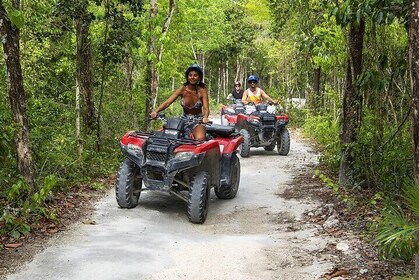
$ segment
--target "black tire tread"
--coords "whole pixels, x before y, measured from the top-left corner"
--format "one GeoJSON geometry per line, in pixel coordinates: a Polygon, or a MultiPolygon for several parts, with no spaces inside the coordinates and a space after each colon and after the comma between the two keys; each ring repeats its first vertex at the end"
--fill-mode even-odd
{"type": "Polygon", "coordinates": [[[189,193],[187,214],[189,219],[192,223],[203,223],[206,219],[208,211],[210,189],[208,184],[209,180],[209,176],[207,172],[201,171],[197,173],[192,179],[191,186],[189,193]]]}
{"type": "Polygon", "coordinates": [[[277,146],[278,154],[280,155],[284,155],[284,156],[288,155],[290,148],[290,137],[288,129],[285,127],[283,128],[282,128],[278,136],[277,137],[277,146]]]}
{"type": "Polygon", "coordinates": [[[138,172],[139,172],[138,168],[130,159],[126,158],[121,164],[118,172],[115,186],[115,190],[116,198],[118,205],[122,208],[133,208],[137,206],[141,191],[142,179],[137,180],[138,172]],[[138,195],[133,193],[137,190],[138,195]]]}
{"type": "Polygon", "coordinates": [[[241,144],[240,151],[240,156],[243,157],[249,157],[250,153],[251,141],[250,137],[250,133],[245,129],[241,129],[240,132],[244,139],[243,143],[241,144]]]}

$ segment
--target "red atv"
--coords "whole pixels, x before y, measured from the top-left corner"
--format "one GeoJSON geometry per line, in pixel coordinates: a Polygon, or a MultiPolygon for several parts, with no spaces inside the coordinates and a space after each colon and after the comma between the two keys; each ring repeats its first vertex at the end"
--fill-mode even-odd
{"type": "Polygon", "coordinates": [[[224,118],[228,121],[230,125],[234,125],[235,129],[243,136],[244,140],[240,148],[240,155],[247,158],[250,154],[250,147],[263,147],[267,151],[272,151],[277,146],[278,155],[288,155],[290,148],[290,139],[289,132],[286,126],[288,123],[289,119],[287,114],[275,115],[276,109],[275,104],[271,103],[265,104],[267,103],[256,104],[250,103],[244,106],[244,113],[224,114],[224,118]]]}
{"type": "Polygon", "coordinates": [[[185,131],[185,127],[190,120],[184,117],[167,120],[162,114],[158,117],[166,121],[162,130],[149,133],[138,131],[127,132],[120,140],[122,151],[126,157],[122,163],[117,175],[115,190],[117,203],[122,208],[132,208],[137,206],[141,192],[145,190],[166,192],[174,195],[183,200],[187,203],[187,216],[192,223],[203,223],[207,217],[209,202],[210,190],[213,186],[216,196],[221,199],[230,199],[235,197],[239,187],[240,177],[240,163],[237,154],[237,149],[243,141],[243,137],[235,131],[233,127],[211,124],[206,124],[207,137],[206,141],[200,141],[190,138],[185,131]]]}
{"type": "Polygon", "coordinates": [[[232,102],[231,104],[222,106],[221,113],[221,124],[224,125],[228,125],[233,126],[236,122],[237,115],[240,113],[244,113],[245,112],[245,108],[241,100],[242,99],[232,99],[231,98],[232,102]]]}

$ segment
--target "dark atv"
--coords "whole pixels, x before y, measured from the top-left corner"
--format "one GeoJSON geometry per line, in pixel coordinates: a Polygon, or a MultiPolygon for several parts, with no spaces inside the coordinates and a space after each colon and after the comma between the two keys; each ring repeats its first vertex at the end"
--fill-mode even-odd
{"type": "Polygon", "coordinates": [[[245,112],[245,108],[243,103],[241,99],[233,99],[235,98],[231,99],[231,104],[227,105],[223,105],[221,109],[221,124],[223,125],[227,125],[234,126],[236,117],[237,118],[238,113],[243,113],[245,112]]]}
{"type": "Polygon", "coordinates": [[[233,127],[211,124],[206,124],[207,138],[205,142],[192,139],[185,134],[185,125],[189,120],[183,117],[166,120],[164,116],[160,115],[165,121],[162,130],[149,133],[138,131],[127,132],[120,140],[122,151],[126,157],[122,163],[118,172],[115,186],[117,203],[122,208],[132,208],[137,206],[141,192],[145,190],[168,192],[187,202],[187,216],[192,223],[203,223],[207,217],[209,202],[210,190],[213,186],[216,196],[221,199],[230,199],[235,197],[239,187],[240,177],[240,163],[237,154],[237,149],[243,141],[243,137],[235,131],[233,127]]]}
{"type": "Polygon", "coordinates": [[[288,155],[290,148],[290,137],[289,132],[286,126],[288,123],[289,119],[287,114],[276,115],[274,104],[271,103],[267,104],[263,103],[258,105],[251,104],[245,105],[245,112],[237,114],[237,116],[226,116],[226,119],[230,122],[234,122],[235,128],[244,138],[243,143],[240,148],[240,155],[247,158],[250,154],[250,147],[263,147],[267,151],[273,151],[277,145],[278,155],[288,155]]]}

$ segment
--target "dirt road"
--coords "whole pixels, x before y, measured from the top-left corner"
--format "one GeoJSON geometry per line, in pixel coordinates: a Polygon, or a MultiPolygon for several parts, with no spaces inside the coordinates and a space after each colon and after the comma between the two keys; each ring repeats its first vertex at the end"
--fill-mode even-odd
{"type": "Polygon", "coordinates": [[[46,250],[36,256],[32,262],[23,266],[19,272],[8,276],[9,280],[22,279],[41,280],[78,279],[126,279],[256,279],[319,279],[321,275],[331,270],[334,265],[317,254],[331,242],[327,237],[317,235],[319,229],[313,224],[302,222],[301,216],[304,211],[318,207],[318,202],[306,198],[302,200],[284,199],[282,195],[288,188],[304,188],[304,186],[291,186],[292,178],[302,172],[313,172],[313,165],[317,160],[317,155],[298,139],[297,135],[291,131],[291,149],[288,156],[280,156],[273,152],[265,152],[263,148],[253,149],[249,158],[241,158],[241,182],[237,197],[231,200],[218,200],[212,190],[208,218],[204,224],[198,225],[189,223],[186,216],[186,203],[175,197],[157,193],[146,192],[141,194],[140,203],[136,208],[128,210],[117,207],[113,190],[97,204],[96,211],[90,219],[96,224],[78,224],[64,234],[50,241],[46,250]]]}

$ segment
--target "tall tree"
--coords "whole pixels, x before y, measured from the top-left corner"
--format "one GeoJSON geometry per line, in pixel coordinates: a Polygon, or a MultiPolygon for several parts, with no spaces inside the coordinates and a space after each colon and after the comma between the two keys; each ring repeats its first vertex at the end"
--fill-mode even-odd
{"type": "Polygon", "coordinates": [[[95,121],[95,107],[93,90],[94,88],[92,52],[91,44],[89,34],[89,28],[92,16],[88,11],[89,2],[86,0],[79,0],[75,6],[75,13],[73,14],[76,32],[77,44],[77,76],[80,87],[80,93],[83,99],[82,112],[84,122],[90,133],[94,131],[95,121]]]}
{"type": "MultiPolygon", "coordinates": [[[[408,25],[409,51],[410,82],[411,87],[412,101],[411,120],[412,118],[413,158],[413,164],[415,180],[416,185],[419,185],[419,0],[409,0],[409,21],[408,25]]],[[[419,254],[416,254],[415,259],[415,279],[419,279],[419,254]]],[[[419,240],[419,235],[416,239],[419,240]]]]}
{"type": "MultiPolygon", "coordinates": [[[[164,46],[164,40],[159,40],[158,44],[161,44],[156,46],[156,36],[154,32],[156,22],[158,13],[157,0],[151,0],[150,11],[149,34],[148,49],[147,53],[148,53],[146,68],[146,96],[145,125],[145,129],[149,129],[150,122],[148,121],[148,117],[156,103],[158,92],[158,87],[160,76],[158,66],[161,63],[164,46]]],[[[170,25],[176,5],[176,0],[170,0],[169,3],[168,12],[162,25],[160,37],[163,38],[165,37],[169,29],[170,25]]]]}
{"type": "Polygon", "coordinates": [[[35,187],[35,180],[32,162],[32,155],[30,147],[30,142],[28,122],[26,110],[26,97],[23,82],[23,78],[20,59],[20,35],[19,28],[23,23],[23,19],[19,11],[20,0],[13,0],[12,5],[9,9],[9,14],[6,10],[2,0],[0,0],[0,30],[7,70],[8,84],[8,93],[14,121],[17,128],[15,138],[17,161],[17,166],[20,173],[25,179],[28,184],[33,188],[35,187]],[[14,19],[12,23],[11,17],[14,19]]]}
{"type": "Polygon", "coordinates": [[[409,57],[410,75],[410,79],[412,99],[412,113],[411,117],[412,121],[412,130],[413,146],[414,172],[416,183],[419,184],[419,0],[409,0],[409,27],[408,31],[409,41],[409,57]]]}
{"type": "Polygon", "coordinates": [[[361,124],[362,108],[362,97],[358,89],[354,84],[358,78],[362,71],[362,57],[363,43],[365,27],[365,23],[362,17],[359,22],[354,20],[350,24],[350,28],[348,38],[348,52],[346,74],[346,84],[343,95],[342,103],[342,129],[340,138],[343,149],[342,151],[339,172],[339,185],[344,186],[348,186],[353,172],[352,144],[356,142],[357,138],[357,130],[361,124]]]}
{"type": "Polygon", "coordinates": [[[340,136],[340,140],[342,148],[340,165],[339,170],[339,185],[346,186],[350,185],[352,176],[354,175],[354,159],[353,144],[356,144],[358,130],[361,125],[362,109],[362,96],[359,91],[359,87],[355,85],[362,72],[363,46],[365,27],[365,13],[364,8],[359,0],[348,0],[339,7],[334,8],[334,12],[337,22],[342,28],[349,27],[347,39],[347,48],[346,77],[345,86],[342,99],[342,128],[340,136]]]}
{"type": "MultiPolygon", "coordinates": [[[[161,44],[156,46],[156,36],[154,33],[154,31],[158,13],[157,0],[151,0],[150,11],[149,36],[148,49],[147,53],[148,53],[146,68],[146,84],[146,97],[145,124],[145,129],[149,129],[150,122],[148,121],[148,117],[156,103],[157,96],[158,92],[158,87],[160,76],[158,66],[161,63],[164,46],[164,40],[159,40],[158,44],[161,44]]],[[[169,29],[170,25],[176,5],[176,0],[169,0],[168,12],[161,28],[161,34],[158,35],[162,38],[165,37],[169,29]]]]}

